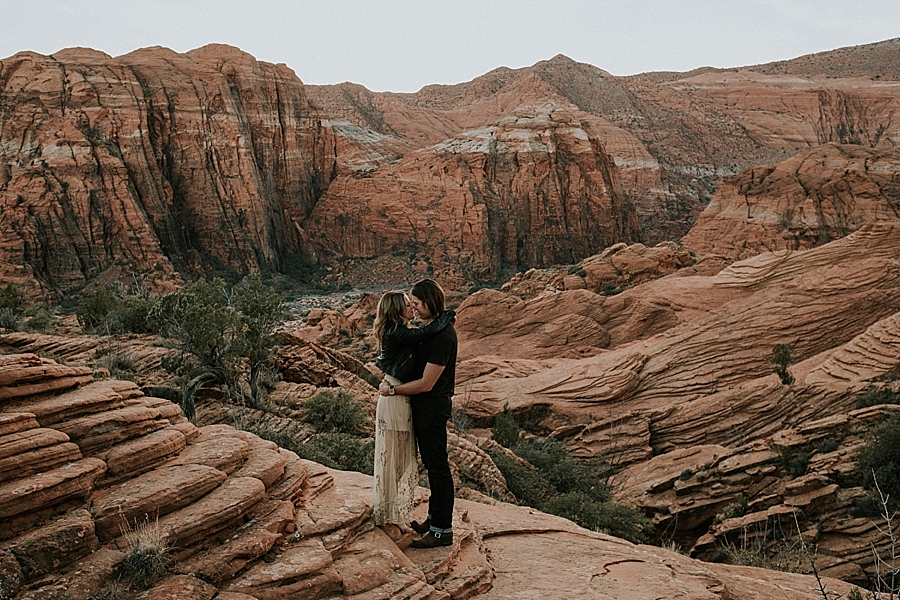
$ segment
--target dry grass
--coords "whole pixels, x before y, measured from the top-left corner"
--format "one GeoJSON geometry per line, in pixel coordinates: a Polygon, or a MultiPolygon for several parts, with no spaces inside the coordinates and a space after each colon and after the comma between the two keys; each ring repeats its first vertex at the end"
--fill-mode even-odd
{"type": "Polygon", "coordinates": [[[152,520],[147,516],[143,522],[134,522],[133,526],[128,524],[124,518],[125,525],[121,527],[122,534],[130,549],[127,555],[120,564],[121,571],[137,586],[141,588],[146,588],[167,572],[172,565],[172,559],[169,553],[169,548],[166,535],[159,526],[158,519],[152,520]]]}

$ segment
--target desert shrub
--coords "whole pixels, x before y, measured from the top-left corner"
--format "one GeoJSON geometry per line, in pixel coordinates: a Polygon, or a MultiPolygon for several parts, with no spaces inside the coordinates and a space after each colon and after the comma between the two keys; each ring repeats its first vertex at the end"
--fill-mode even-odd
{"type": "Polygon", "coordinates": [[[82,299],[76,310],[77,319],[82,328],[87,331],[95,331],[104,330],[108,333],[113,333],[117,331],[119,326],[116,311],[119,306],[119,301],[110,289],[103,287],[96,290],[93,294],[82,299]]]}
{"type": "Polygon", "coordinates": [[[900,404],[900,395],[889,388],[885,387],[870,387],[856,397],[856,409],[883,404],[900,404]]]}
{"type": "Polygon", "coordinates": [[[865,517],[868,518],[875,518],[881,516],[883,509],[882,503],[875,492],[868,495],[854,500],[849,510],[850,515],[857,518],[865,517]]]}
{"type": "Polygon", "coordinates": [[[569,453],[560,441],[552,438],[541,439],[537,438],[521,439],[513,449],[516,454],[534,466],[559,494],[578,492],[586,494],[595,501],[604,502],[610,500],[611,494],[608,483],[609,469],[597,459],[579,460],[569,453]]]}
{"type": "Polygon", "coordinates": [[[521,464],[513,458],[501,452],[487,451],[491,458],[506,480],[508,489],[516,496],[519,504],[540,508],[543,504],[545,499],[550,497],[555,491],[549,481],[534,467],[521,464]]]}
{"type": "Polygon", "coordinates": [[[322,433],[314,436],[306,443],[298,446],[298,455],[302,458],[316,462],[328,467],[348,471],[356,471],[373,476],[374,460],[374,441],[362,439],[355,436],[343,433],[322,433]]]}
{"type": "Polygon", "coordinates": [[[0,292],[0,309],[8,309],[13,312],[20,315],[24,312],[26,299],[25,295],[18,286],[12,283],[8,283],[0,292]]]}
{"type": "Polygon", "coordinates": [[[857,453],[856,460],[856,470],[863,486],[874,493],[876,480],[881,492],[889,498],[891,510],[896,510],[900,496],[900,413],[894,413],[877,425],[870,431],[864,444],[857,453]]]}
{"type": "Polygon", "coordinates": [[[793,350],[791,344],[776,344],[773,348],[773,355],[772,362],[775,366],[774,371],[785,385],[789,385],[794,382],[794,378],[789,372],[787,367],[795,362],[793,355],[793,350]]]}
{"type": "Polygon", "coordinates": [[[372,475],[374,464],[374,442],[343,433],[328,433],[318,434],[303,443],[298,442],[291,435],[262,428],[254,428],[250,427],[249,431],[262,438],[273,442],[282,447],[295,453],[302,458],[321,464],[328,467],[348,471],[356,471],[367,474],[372,475]]]}
{"type": "Polygon", "coordinates": [[[21,327],[22,318],[20,314],[9,308],[0,308],[0,329],[8,331],[18,331],[21,327]]]}
{"type": "Polygon", "coordinates": [[[143,523],[139,523],[123,528],[122,533],[129,547],[129,551],[125,558],[118,565],[122,573],[129,578],[139,589],[148,587],[166,573],[174,565],[170,555],[165,533],[160,528],[157,520],[151,521],[148,516],[143,523]]]}
{"type": "Polygon", "coordinates": [[[583,492],[570,492],[552,497],[544,504],[543,511],[567,518],[585,528],[601,532],[636,543],[649,543],[653,525],[641,512],[625,505],[609,502],[599,502],[583,492]]]}
{"type": "Polygon", "coordinates": [[[116,310],[120,320],[122,327],[125,331],[141,334],[142,333],[154,333],[155,331],[150,315],[156,307],[159,302],[159,298],[150,296],[129,295],[122,298],[116,310]]]}
{"type": "Polygon", "coordinates": [[[714,524],[718,524],[728,519],[741,517],[745,515],[748,508],[748,501],[746,497],[741,495],[724,507],[723,511],[717,514],[714,520],[714,524]]]}
{"type": "Polygon", "coordinates": [[[689,468],[685,468],[681,473],[679,476],[679,480],[685,481],[689,480],[694,474],[694,473],[693,469],[689,468]]]}
{"type": "Polygon", "coordinates": [[[838,449],[840,445],[840,441],[837,438],[829,437],[821,440],[817,449],[818,452],[824,454],[832,452],[838,449]]]}
{"type": "Polygon", "coordinates": [[[304,412],[303,420],[311,425],[319,432],[338,433],[362,433],[367,425],[368,421],[362,405],[351,393],[343,389],[326,389],[320,391],[303,403],[304,412]]]}
{"type": "Polygon", "coordinates": [[[795,448],[786,447],[781,451],[780,458],[781,465],[786,472],[793,477],[799,477],[803,475],[807,472],[809,460],[811,456],[811,452],[807,447],[795,448]]]}
{"type": "Polygon", "coordinates": [[[97,593],[89,597],[88,600],[120,600],[124,596],[124,592],[117,583],[110,586],[105,588],[104,588],[97,593]]]}
{"type": "Polygon", "coordinates": [[[244,384],[249,387],[249,402],[256,407],[261,407],[262,397],[259,387],[259,379],[273,358],[278,339],[273,333],[283,314],[283,296],[274,289],[263,284],[257,273],[230,287],[222,279],[198,280],[171,294],[164,296],[150,310],[148,320],[159,334],[179,342],[180,355],[169,359],[163,366],[179,375],[192,377],[185,387],[187,401],[201,385],[208,383],[224,385],[229,395],[247,399],[244,384]]]}
{"type": "Polygon", "coordinates": [[[624,291],[619,287],[615,286],[614,284],[608,283],[604,283],[601,287],[601,294],[608,296],[616,295],[624,291]]]}
{"type": "Polygon", "coordinates": [[[496,416],[494,425],[491,430],[493,440],[505,447],[510,448],[517,444],[520,436],[520,429],[508,404],[505,404],[503,410],[496,416]]]}
{"type": "Polygon", "coordinates": [[[568,267],[568,274],[573,274],[578,275],[582,277],[586,277],[587,273],[585,269],[581,266],[576,264],[577,265],[572,265],[568,267]]]}
{"type": "Polygon", "coordinates": [[[133,358],[129,355],[118,352],[111,352],[102,356],[95,362],[95,366],[106,369],[110,372],[110,376],[115,379],[128,380],[134,380],[135,376],[136,364],[133,358]]]}
{"type": "Polygon", "coordinates": [[[25,322],[25,329],[30,332],[47,333],[53,333],[60,322],[53,313],[46,308],[39,308],[32,317],[25,322]]]}

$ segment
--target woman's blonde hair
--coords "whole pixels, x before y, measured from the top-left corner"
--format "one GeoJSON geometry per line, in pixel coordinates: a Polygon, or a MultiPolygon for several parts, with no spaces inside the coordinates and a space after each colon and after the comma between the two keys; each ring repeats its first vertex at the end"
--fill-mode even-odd
{"type": "Polygon", "coordinates": [[[389,327],[394,326],[407,326],[408,322],[404,315],[407,305],[407,301],[405,292],[399,291],[390,291],[383,294],[378,303],[376,311],[376,315],[373,326],[373,332],[377,345],[377,352],[381,350],[383,336],[389,327]]]}

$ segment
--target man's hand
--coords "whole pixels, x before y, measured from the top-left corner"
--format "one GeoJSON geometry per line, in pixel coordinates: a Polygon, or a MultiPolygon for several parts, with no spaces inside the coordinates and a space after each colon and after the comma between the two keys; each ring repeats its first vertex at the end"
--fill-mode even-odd
{"type": "Polygon", "coordinates": [[[378,389],[379,393],[383,396],[389,395],[391,386],[388,384],[386,380],[382,380],[380,384],[378,389]]]}

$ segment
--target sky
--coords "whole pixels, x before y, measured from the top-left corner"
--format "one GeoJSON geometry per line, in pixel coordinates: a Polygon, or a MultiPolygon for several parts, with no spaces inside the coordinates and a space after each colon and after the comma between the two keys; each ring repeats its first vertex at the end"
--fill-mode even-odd
{"type": "Polygon", "coordinates": [[[287,64],[306,84],[358,83],[374,91],[414,92],[429,84],[451,84],[468,81],[498,67],[521,68],[560,54],[620,76],[650,71],[685,71],[702,66],[735,67],[787,59],[812,53],[900,37],[900,0],[443,0],[0,0],[0,59],[26,49],[48,55],[66,47],[90,47],[117,56],[141,47],[164,46],[181,53],[213,42],[234,45],[264,61],[287,64]]]}

